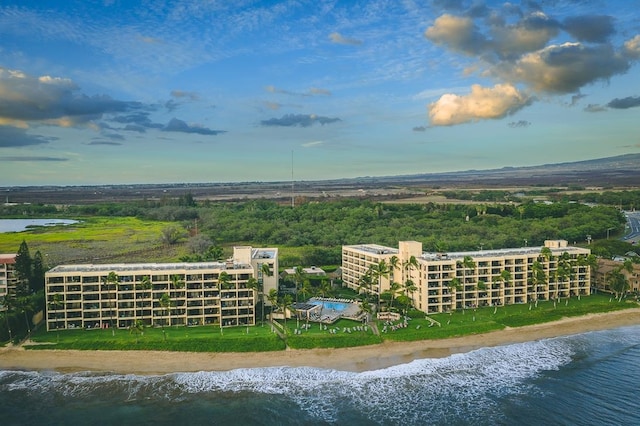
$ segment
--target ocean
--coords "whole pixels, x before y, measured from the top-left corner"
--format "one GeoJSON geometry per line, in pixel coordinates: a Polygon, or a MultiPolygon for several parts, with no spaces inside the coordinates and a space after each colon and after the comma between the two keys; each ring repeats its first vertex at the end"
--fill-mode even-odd
{"type": "Polygon", "coordinates": [[[179,373],[155,376],[84,373],[65,374],[53,372],[0,371],[0,425],[315,425],[319,424],[372,425],[640,425],[637,391],[640,387],[640,326],[635,326],[478,350],[439,359],[423,359],[385,369],[356,373],[313,368],[275,368],[241,369],[225,372],[179,373]]]}

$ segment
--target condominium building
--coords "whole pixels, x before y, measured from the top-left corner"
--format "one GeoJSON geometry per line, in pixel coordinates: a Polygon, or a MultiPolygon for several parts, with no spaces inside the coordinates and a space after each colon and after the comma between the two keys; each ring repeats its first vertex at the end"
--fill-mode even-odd
{"type": "MultiPolygon", "coordinates": [[[[0,254],[0,298],[6,297],[4,296],[15,291],[17,280],[15,273],[15,268],[16,254],[0,254]]],[[[0,304],[0,310],[5,308],[0,304]]]]}
{"type": "Polygon", "coordinates": [[[403,290],[410,279],[413,284],[414,291],[405,290],[415,308],[428,313],[445,312],[456,309],[472,308],[478,306],[491,306],[547,300],[590,294],[590,269],[586,261],[591,250],[567,245],[565,240],[547,240],[543,247],[526,247],[510,249],[438,253],[422,252],[422,243],[414,241],[400,241],[398,249],[372,244],[342,246],[342,274],[343,284],[357,291],[368,291],[376,295],[389,291],[393,282],[398,282],[403,290]]]}
{"type": "Polygon", "coordinates": [[[82,328],[105,328],[110,327],[127,328],[140,320],[145,326],[218,324],[223,327],[255,324],[255,307],[257,292],[249,286],[251,278],[255,278],[266,292],[277,287],[278,253],[277,248],[256,248],[244,246],[234,248],[233,257],[225,262],[173,263],[105,264],[62,265],[54,267],[45,274],[45,286],[47,305],[46,330],[82,328]],[[266,273],[265,263],[271,273],[266,273]]]}
{"type": "Polygon", "coordinates": [[[626,270],[623,266],[625,258],[610,259],[602,258],[598,258],[597,267],[593,274],[592,280],[593,282],[593,286],[599,290],[611,293],[615,292],[610,288],[609,277],[612,271],[617,270],[625,277],[629,286],[628,291],[635,293],[640,293],[640,264],[636,263],[631,263],[631,271],[626,270]]]}

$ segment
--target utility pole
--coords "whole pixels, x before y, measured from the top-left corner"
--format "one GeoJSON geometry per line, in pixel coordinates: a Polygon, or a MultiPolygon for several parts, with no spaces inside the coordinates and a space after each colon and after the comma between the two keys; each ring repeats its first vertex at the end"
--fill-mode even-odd
{"type": "Polygon", "coordinates": [[[294,186],[294,177],[293,158],[294,160],[293,153],[293,149],[291,152],[291,205],[293,209],[295,206],[294,186]]]}

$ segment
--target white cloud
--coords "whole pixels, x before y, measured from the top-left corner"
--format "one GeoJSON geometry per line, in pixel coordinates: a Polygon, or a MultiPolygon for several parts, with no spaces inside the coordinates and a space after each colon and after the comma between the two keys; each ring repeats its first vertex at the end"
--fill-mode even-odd
{"type": "Polygon", "coordinates": [[[517,90],[514,86],[507,84],[499,84],[491,88],[485,88],[474,84],[471,89],[471,93],[465,96],[461,96],[454,94],[445,94],[437,101],[428,106],[430,122],[432,126],[448,126],[485,119],[498,119],[514,113],[531,102],[531,98],[517,90]]]}
{"type": "Polygon", "coordinates": [[[607,79],[617,74],[621,74],[627,71],[629,67],[629,61],[622,55],[607,45],[586,46],[580,43],[565,43],[561,45],[552,45],[536,52],[527,54],[514,63],[504,63],[492,69],[491,73],[508,81],[525,83],[535,91],[557,93],[570,93],[578,91],[582,87],[601,79],[607,79]]]}
{"type": "Polygon", "coordinates": [[[640,35],[636,35],[636,36],[629,40],[624,43],[624,48],[627,56],[633,59],[640,59],[640,35]]]}

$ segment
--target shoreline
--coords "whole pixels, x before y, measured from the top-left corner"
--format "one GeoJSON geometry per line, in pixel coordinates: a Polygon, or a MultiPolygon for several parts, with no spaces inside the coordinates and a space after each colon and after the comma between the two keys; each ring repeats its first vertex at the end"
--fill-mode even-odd
{"type": "Polygon", "coordinates": [[[446,357],[458,353],[464,353],[485,347],[492,347],[628,326],[640,325],[640,307],[619,311],[566,318],[557,321],[444,339],[403,342],[385,342],[381,344],[349,348],[289,350],[273,352],[228,353],[148,351],[91,351],[43,349],[28,350],[23,347],[6,347],[0,349],[0,370],[54,371],[64,373],[86,371],[102,373],[149,375],[158,375],[182,372],[223,371],[246,368],[287,367],[311,367],[356,372],[376,370],[410,362],[417,359],[446,357]]]}

